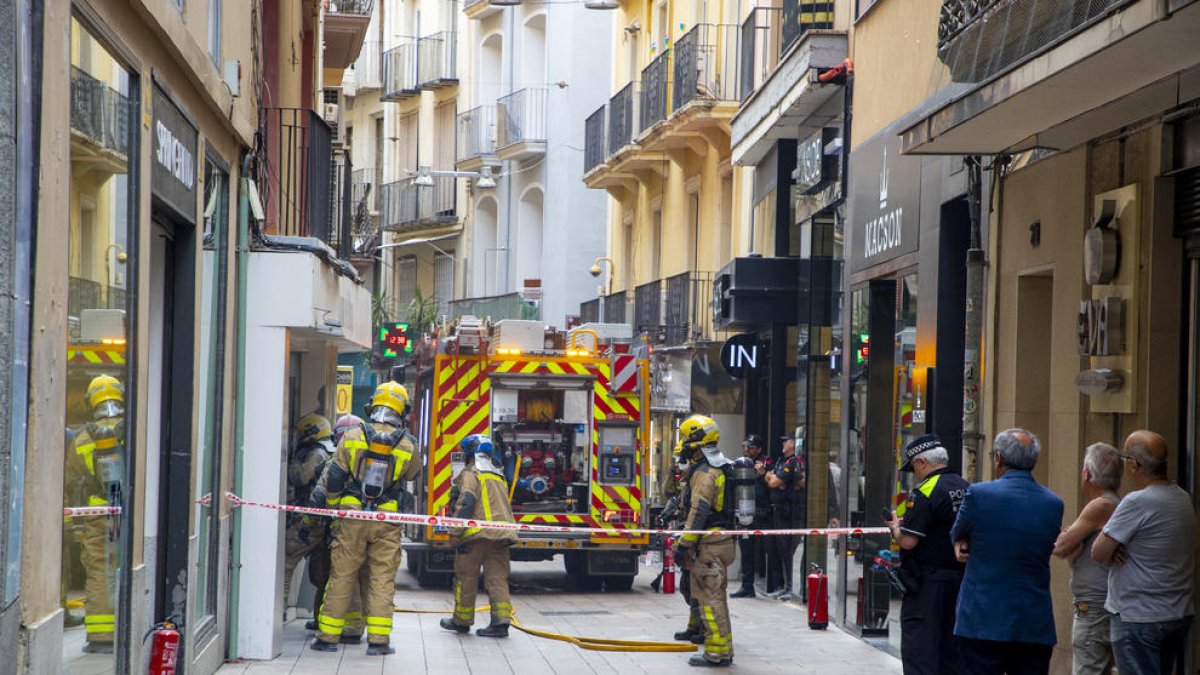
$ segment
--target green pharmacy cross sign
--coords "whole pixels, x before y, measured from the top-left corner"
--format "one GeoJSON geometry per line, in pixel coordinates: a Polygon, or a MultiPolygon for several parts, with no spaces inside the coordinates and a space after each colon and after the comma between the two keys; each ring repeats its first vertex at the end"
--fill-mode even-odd
{"type": "Polygon", "coordinates": [[[379,346],[384,358],[395,358],[403,354],[412,354],[413,346],[409,331],[410,327],[408,323],[402,322],[382,324],[379,329],[379,346]]]}

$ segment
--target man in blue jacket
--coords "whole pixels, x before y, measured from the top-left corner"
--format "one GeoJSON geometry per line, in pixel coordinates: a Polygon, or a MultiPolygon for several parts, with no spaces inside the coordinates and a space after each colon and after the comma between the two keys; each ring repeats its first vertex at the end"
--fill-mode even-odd
{"type": "Polygon", "coordinates": [[[1047,673],[1056,637],[1050,586],[1050,559],[1062,522],[1064,507],[1061,499],[1035,481],[1031,473],[1040,455],[1040,444],[1035,434],[1023,429],[1009,429],[998,433],[992,447],[995,480],[970,486],[951,532],[957,559],[967,564],[957,606],[955,634],[962,639],[961,650],[965,662],[980,675],[1001,674],[1047,673]]]}

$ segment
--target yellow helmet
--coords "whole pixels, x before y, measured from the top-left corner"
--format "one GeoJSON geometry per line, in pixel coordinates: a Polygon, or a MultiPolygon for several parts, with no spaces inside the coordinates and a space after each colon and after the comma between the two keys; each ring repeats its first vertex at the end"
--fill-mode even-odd
{"type": "Polygon", "coordinates": [[[720,431],[716,422],[709,417],[702,415],[693,415],[683,421],[680,427],[680,435],[684,445],[697,446],[710,445],[718,442],[720,437],[720,431]]]}
{"type": "Polygon", "coordinates": [[[385,421],[376,417],[380,407],[392,410],[398,418],[403,418],[409,411],[409,394],[404,386],[394,381],[387,381],[378,386],[372,398],[370,406],[372,419],[376,421],[385,421]]]}
{"type": "Polygon", "coordinates": [[[124,404],[124,388],[116,378],[108,375],[101,375],[94,378],[89,384],[86,395],[89,408],[94,410],[103,402],[112,400],[124,404]]]}
{"type": "Polygon", "coordinates": [[[330,438],[332,434],[332,427],[328,419],[318,413],[310,413],[301,417],[295,424],[295,443],[316,442],[330,438]]]}

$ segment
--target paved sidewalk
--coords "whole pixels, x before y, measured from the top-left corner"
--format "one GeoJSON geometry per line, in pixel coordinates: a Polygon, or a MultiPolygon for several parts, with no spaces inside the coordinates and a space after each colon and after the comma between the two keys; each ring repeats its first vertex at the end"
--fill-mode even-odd
{"type": "MultiPolygon", "coordinates": [[[[397,654],[385,658],[365,656],[365,646],[344,646],[337,654],[314,652],[307,645],[311,635],[300,618],[285,625],[283,654],[275,660],[229,664],[218,671],[220,675],[364,675],[402,673],[496,675],[513,673],[523,675],[592,673],[610,675],[633,673],[671,674],[705,672],[685,665],[690,654],[597,652],[511,630],[509,639],[497,640],[448,633],[436,625],[443,614],[397,614],[392,637],[397,654]]],[[[561,562],[513,564],[513,600],[519,619],[528,626],[559,633],[618,639],[670,641],[672,633],[686,625],[686,609],[680,597],[656,594],[647,586],[653,575],[645,569],[630,593],[580,593],[567,590],[561,562]]],[[[819,673],[823,675],[845,675],[901,673],[899,660],[833,627],[825,631],[808,630],[803,605],[760,598],[730,600],[736,661],[731,671],[750,673],[819,673]]],[[[453,606],[449,591],[421,589],[402,568],[397,580],[396,607],[447,610],[453,606]]],[[[486,616],[478,616],[476,626],[486,623],[486,616]]],[[[479,604],[486,604],[486,594],[480,593],[479,604]]]]}

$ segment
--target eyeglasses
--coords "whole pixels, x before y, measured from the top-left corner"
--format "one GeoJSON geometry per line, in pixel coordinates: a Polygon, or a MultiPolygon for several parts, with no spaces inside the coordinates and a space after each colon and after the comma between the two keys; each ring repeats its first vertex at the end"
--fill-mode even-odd
{"type": "Polygon", "coordinates": [[[1140,467],[1140,463],[1134,456],[1125,454],[1119,454],[1119,457],[1124,461],[1130,460],[1139,465],[1140,467]]]}

